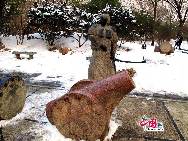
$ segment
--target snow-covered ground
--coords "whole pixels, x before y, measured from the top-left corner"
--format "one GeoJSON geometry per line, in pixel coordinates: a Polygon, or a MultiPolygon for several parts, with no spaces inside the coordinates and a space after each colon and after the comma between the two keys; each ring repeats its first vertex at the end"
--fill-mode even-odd
{"type": "MultiPolygon", "coordinates": [[[[57,51],[53,52],[49,52],[47,49],[46,43],[42,40],[39,39],[25,40],[23,45],[16,46],[16,42],[15,37],[10,37],[2,39],[7,48],[12,49],[8,52],[0,52],[0,69],[4,71],[19,71],[27,73],[43,73],[40,76],[35,78],[35,80],[45,80],[58,81],[63,82],[66,88],[68,89],[76,82],[82,79],[87,79],[89,61],[85,58],[91,56],[90,41],[86,42],[83,47],[77,49],[78,43],[72,38],[61,40],[60,45],[65,47],[69,47],[73,49],[73,53],[69,52],[69,54],[63,56],[57,51]],[[24,59],[18,61],[12,53],[12,51],[34,51],[38,53],[34,55],[34,59],[30,60],[24,59]]],[[[148,44],[146,50],[141,49],[141,45],[138,41],[133,43],[128,42],[122,45],[123,47],[118,49],[116,57],[123,60],[137,61],[141,61],[143,57],[147,60],[147,64],[140,64],[116,62],[117,70],[120,70],[128,68],[134,68],[137,72],[134,78],[136,86],[135,91],[141,92],[158,93],[167,93],[176,94],[182,96],[188,96],[188,89],[187,85],[188,79],[188,54],[181,52],[183,51],[176,50],[172,55],[166,55],[154,52],[154,48],[148,44]],[[129,48],[133,50],[126,52],[123,48],[129,48]]],[[[184,41],[181,48],[188,49],[188,43],[184,41]]],[[[173,40],[171,44],[174,44],[173,40]]]]}
{"type": "MultiPolygon", "coordinates": [[[[65,55],[61,55],[58,51],[48,51],[46,43],[40,39],[24,40],[24,44],[17,46],[15,37],[3,37],[3,42],[7,48],[12,50],[0,52],[0,71],[7,72],[12,72],[37,73],[42,73],[32,81],[38,81],[42,80],[49,81],[60,81],[66,89],[62,90],[53,90],[45,92],[37,91],[27,98],[23,111],[10,121],[0,121],[0,125],[6,126],[17,123],[25,118],[30,118],[39,121],[40,127],[34,128],[36,132],[42,134],[44,141],[67,141],[71,139],[65,139],[56,129],[56,128],[49,123],[45,115],[45,105],[50,101],[66,93],[74,83],[82,79],[87,79],[89,62],[86,58],[87,57],[91,56],[90,42],[88,41],[80,48],[77,47],[78,45],[77,41],[72,38],[62,39],[56,42],[61,46],[72,48],[72,51],[65,55]],[[37,52],[32,60],[24,59],[18,61],[12,53],[12,51],[32,51],[37,52]],[[47,122],[44,125],[40,122],[47,122]]],[[[148,41],[146,50],[141,49],[141,43],[137,42],[128,42],[122,45],[122,48],[118,48],[116,58],[123,60],[138,61],[142,61],[143,55],[147,62],[148,63],[126,63],[116,62],[117,70],[120,70],[128,68],[132,68],[137,71],[133,79],[136,85],[135,92],[139,92],[151,94],[155,93],[166,94],[174,94],[185,97],[188,97],[188,89],[187,85],[188,81],[188,54],[184,53],[177,49],[172,55],[166,55],[154,52],[154,47],[150,46],[148,41]],[[129,52],[125,51],[125,48],[131,48],[129,52]]],[[[182,46],[184,49],[188,49],[188,42],[183,42],[182,46]]],[[[113,130],[118,126],[112,122],[111,122],[113,130]]],[[[175,44],[173,40],[171,44],[175,44]]],[[[40,36],[36,34],[33,36],[40,36]]]]}

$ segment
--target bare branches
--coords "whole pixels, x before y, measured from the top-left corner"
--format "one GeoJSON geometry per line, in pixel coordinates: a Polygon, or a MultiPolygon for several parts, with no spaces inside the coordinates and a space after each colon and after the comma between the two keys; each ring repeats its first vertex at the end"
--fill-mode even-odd
{"type": "Polygon", "coordinates": [[[183,22],[185,23],[188,13],[188,6],[187,8],[184,15],[183,22]]]}
{"type": "Polygon", "coordinates": [[[157,0],[151,0],[152,5],[154,6],[156,1],[157,0]]]}
{"type": "Polygon", "coordinates": [[[177,14],[177,16],[179,20],[179,25],[180,29],[179,29],[180,31],[183,26],[187,18],[188,12],[188,7],[187,0],[163,0],[166,1],[169,5],[170,3],[170,7],[171,5],[177,14]]]}
{"type": "Polygon", "coordinates": [[[177,0],[163,0],[165,1],[171,5],[175,10],[177,9],[175,1],[177,0]]]}

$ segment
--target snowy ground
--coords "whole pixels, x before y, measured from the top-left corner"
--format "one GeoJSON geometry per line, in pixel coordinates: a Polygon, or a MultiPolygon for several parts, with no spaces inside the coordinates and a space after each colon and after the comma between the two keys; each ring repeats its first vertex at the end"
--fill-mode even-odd
{"type": "MultiPolygon", "coordinates": [[[[82,48],[77,48],[78,44],[75,40],[71,38],[63,40],[59,43],[62,46],[69,47],[73,49],[73,54],[70,53],[66,55],[62,56],[58,51],[54,52],[48,52],[46,44],[43,40],[38,39],[26,40],[22,46],[16,46],[16,42],[15,37],[10,37],[8,38],[4,38],[3,41],[7,48],[11,48],[10,52],[0,52],[0,69],[4,71],[19,71],[29,73],[43,73],[38,77],[34,80],[45,80],[58,81],[63,82],[66,87],[67,88],[71,87],[76,81],[83,79],[87,79],[87,74],[88,70],[89,62],[85,57],[91,56],[90,44],[89,40],[82,48]],[[11,52],[13,51],[21,51],[36,51],[37,53],[32,60],[23,59],[18,61],[11,52]]],[[[159,93],[172,93],[177,94],[181,96],[188,96],[188,89],[186,81],[188,81],[188,74],[187,76],[188,68],[188,54],[182,52],[178,50],[173,54],[167,56],[159,53],[155,53],[153,47],[148,45],[146,50],[141,50],[141,44],[137,42],[133,43],[127,43],[123,44],[124,49],[127,47],[133,49],[127,53],[123,48],[117,50],[117,58],[124,60],[138,61],[142,60],[143,55],[148,62],[145,64],[131,64],[116,62],[117,69],[120,70],[132,67],[136,70],[137,73],[134,79],[136,84],[136,87],[135,91],[149,92],[150,93],[156,92],[159,93]]],[[[188,42],[183,42],[182,48],[188,49],[188,42]]]]}
{"type": "MultiPolygon", "coordinates": [[[[56,43],[62,46],[72,48],[73,51],[63,56],[58,51],[52,52],[48,52],[46,43],[40,39],[24,40],[24,44],[17,46],[15,37],[7,37],[2,39],[7,49],[8,48],[12,50],[0,52],[0,71],[7,72],[17,71],[27,73],[42,73],[32,81],[38,81],[42,80],[49,81],[60,81],[64,88],[64,90],[58,90],[45,91],[35,90],[28,91],[28,97],[23,111],[10,121],[1,121],[0,125],[7,126],[7,125],[18,124],[22,119],[29,118],[39,121],[38,126],[33,129],[33,132],[40,134],[43,138],[37,140],[52,141],[63,141],[70,140],[64,138],[48,121],[45,115],[45,105],[50,101],[66,93],[73,84],[82,79],[87,79],[89,61],[85,58],[91,56],[90,41],[86,42],[83,47],[77,49],[78,43],[73,38],[63,39],[56,43]],[[12,53],[12,51],[33,51],[37,52],[32,60],[23,59],[18,61],[12,53]],[[41,123],[45,122],[45,124],[41,123]]],[[[174,54],[168,55],[169,56],[154,52],[154,48],[148,44],[146,50],[142,50],[140,42],[133,42],[131,43],[126,43],[122,45],[123,47],[118,49],[116,57],[123,60],[137,61],[141,61],[143,57],[147,60],[147,63],[138,64],[124,63],[116,62],[117,70],[120,70],[128,68],[133,68],[137,71],[134,80],[136,87],[135,92],[139,92],[151,94],[155,93],[166,94],[174,94],[185,97],[188,97],[188,89],[187,85],[188,79],[188,54],[184,53],[177,49],[174,54]],[[129,48],[132,50],[126,53],[125,48],[129,48]]],[[[184,49],[188,49],[188,43],[184,41],[182,46],[184,49]]],[[[116,124],[113,124],[114,129],[116,124]]],[[[35,36],[39,36],[36,33],[35,36]]],[[[171,44],[174,44],[173,40],[171,44]]]]}

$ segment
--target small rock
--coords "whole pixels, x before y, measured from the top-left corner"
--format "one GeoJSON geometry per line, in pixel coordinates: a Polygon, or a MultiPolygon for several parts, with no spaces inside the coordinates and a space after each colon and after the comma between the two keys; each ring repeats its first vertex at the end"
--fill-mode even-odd
{"type": "Polygon", "coordinates": [[[67,54],[70,50],[69,48],[65,47],[62,48],[61,49],[60,47],[59,52],[63,55],[67,54]]]}

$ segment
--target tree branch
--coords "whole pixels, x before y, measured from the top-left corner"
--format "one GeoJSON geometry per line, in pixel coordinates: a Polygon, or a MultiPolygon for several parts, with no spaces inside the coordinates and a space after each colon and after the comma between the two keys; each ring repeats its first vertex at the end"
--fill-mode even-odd
{"type": "Polygon", "coordinates": [[[88,39],[87,39],[80,45],[82,46],[86,43],[88,39]]]}
{"type": "Polygon", "coordinates": [[[154,8],[155,2],[157,0],[151,0],[151,2],[154,8]]]}
{"type": "Polygon", "coordinates": [[[75,38],[72,34],[71,36],[68,36],[74,38],[75,40],[79,42],[79,39],[75,38]]]}
{"type": "Polygon", "coordinates": [[[188,7],[185,12],[184,18],[183,19],[184,24],[185,22],[187,17],[188,11],[188,7]]]}
{"type": "Polygon", "coordinates": [[[172,0],[163,0],[165,1],[171,5],[176,11],[177,9],[176,4],[172,2],[175,2],[172,0]]]}

